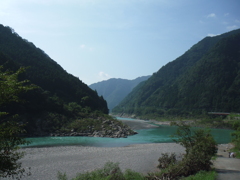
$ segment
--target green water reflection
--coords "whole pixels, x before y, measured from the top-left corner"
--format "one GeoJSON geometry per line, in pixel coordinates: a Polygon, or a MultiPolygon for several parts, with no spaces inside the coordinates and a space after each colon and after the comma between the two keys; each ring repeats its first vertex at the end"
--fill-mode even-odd
{"type": "MultiPolygon", "coordinates": [[[[176,129],[176,127],[168,126],[159,126],[159,127],[152,129],[145,129],[137,130],[138,134],[133,136],[129,136],[128,138],[110,138],[88,137],[45,137],[31,138],[27,138],[27,140],[31,141],[31,144],[27,147],[31,147],[52,146],[75,145],[84,146],[107,147],[118,147],[125,146],[133,144],[156,143],[164,143],[173,142],[172,138],[170,136],[175,133],[176,129]]],[[[230,134],[233,130],[215,129],[211,129],[211,131],[215,139],[219,144],[224,143],[229,143],[231,140],[230,134]]]]}

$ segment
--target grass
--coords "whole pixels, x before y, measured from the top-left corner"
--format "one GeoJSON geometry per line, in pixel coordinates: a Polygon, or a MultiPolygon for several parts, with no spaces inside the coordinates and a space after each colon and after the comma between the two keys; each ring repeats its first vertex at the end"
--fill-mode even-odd
{"type": "Polygon", "coordinates": [[[198,174],[192,175],[191,176],[181,179],[182,180],[215,180],[217,176],[217,173],[214,171],[201,171],[197,173],[198,174]]]}
{"type": "MultiPolygon", "coordinates": [[[[78,174],[75,178],[71,179],[72,180],[147,180],[148,178],[144,176],[140,173],[128,169],[124,172],[123,173],[119,167],[119,163],[107,162],[104,166],[103,168],[97,169],[93,171],[78,174]]],[[[183,180],[215,180],[217,175],[218,174],[214,171],[201,171],[196,174],[180,179],[183,180]]],[[[62,173],[58,172],[58,180],[68,180],[68,179],[65,173],[62,173]]],[[[157,176],[157,172],[155,175],[157,176]]]]}
{"type": "MultiPolygon", "coordinates": [[[[145,180],[146,178],[141,174],[132,170],[128,169],[124,172],[123,173],[119,166],[119,163],[107,162],[104,166],[103,168],[95,170],[90,172],[82,173],[79,174],[74,178],[71,180],[145,180]]],[[[63,174],[59,172],[58,173],[58,180],[68,180],[68,179],[65,173],[63,174]]]]}

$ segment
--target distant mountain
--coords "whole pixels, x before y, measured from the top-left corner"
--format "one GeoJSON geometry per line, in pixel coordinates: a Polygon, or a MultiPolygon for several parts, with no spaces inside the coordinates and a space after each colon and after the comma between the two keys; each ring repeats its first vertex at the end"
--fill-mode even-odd
{"type": "Polygon", "coordinates": [[[133,80],[111,78],[111,79],[103,81],[89,85],[90,88],[97,91],[98,95],[103,97],[107,101],[108,107],[110,111],[117,105],[131,92],[133,88],[141,82],[146,80],[151,76],[142,76],[144,77],[139,77],[133,80]]]}
{"type": "Polygon", "coordinates": [[[199,114],[205,114],[210,111],[235,112],[240,112],[240,33],[240,29],[239,29],[218,36],[205,38],[192,47],[180,57],[164,66],[157,72],[140,86],[135,88],[118,106],[113,109],[113,113],[120,113],[133,114],[137,116],[152,118],[169,115],[180,115],[189,116],[199,114]]]}
{"type": "Polygon", "coordinates": [[[86,118],[96,111],[101,113],[108,114],[107,102],[79,79],[68,73],[45,53],[41,49],[37,48],[34,44],[22,38],[11,28],[0,25],[0,65],[3,65],[4,69],[15,71],[20,67],[27,67],[25,74],[22,74],[21,79],[28,79],[32,83],[40,87],[39,88],[24,95],[23,96],[26,101],[24,104],[18,103],[13,103],[6,107],[0,107],[0,111],[4,111],[21,115],[21,121],[25,120],[28,124],[27,127],[30,132],[50,132],[61,129],[73,120],[86,118]]]}

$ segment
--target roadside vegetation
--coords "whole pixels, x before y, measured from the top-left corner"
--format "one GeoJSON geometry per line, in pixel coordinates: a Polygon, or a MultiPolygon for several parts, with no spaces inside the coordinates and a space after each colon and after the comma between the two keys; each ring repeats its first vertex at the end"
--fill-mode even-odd
{"type": "Polygon", "coordinates": [[[196,174],[197,175],[192,175],[188,177],[181,179],[182,180],[215,180],[217,175],[216,171],[212,170],[214,171],[201,171],[196,174]]]}
{"type": "MultiPolygon", "coordinates": [[[[235,130],[231,135],[233,139],[232,140],[233,145],[234,143],[234,147],[231,151],[235,152],[237,158],[240,158],[240,121],[239,119],[235,121],[234,121],[233,125],[233,129],[235,130]]],[[[240,116],[236,117],[239,118],[239,117],[240,116]]]]}

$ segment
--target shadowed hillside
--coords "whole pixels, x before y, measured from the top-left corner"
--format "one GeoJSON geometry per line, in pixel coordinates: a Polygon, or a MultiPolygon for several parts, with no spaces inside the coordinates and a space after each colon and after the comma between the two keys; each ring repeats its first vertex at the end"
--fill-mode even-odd
{"type": "Polygon", "coordinates": [[[140,77],[133,80],[120,79],[112,78],[108,80],[92,84],[89,86],[90,88],[97,91],[99,95],[104,97],[104,99],[106,99],[108,106],[108,107],[110,111],[117,105],[131,92],[133,88],[141,82],[146,80],[151,76],[142,76],[144,77],[140,77]]]}
{"type": "Polygon", "coordinates": [[[1,71],[16,71],[21,67],[25,67],[25,72],[19,75],[19,80],[30,80],[30,83],[38,86],[39,87],[21,95],[21,99],[25,101],[14,102],[0,107],[0,112],[7,112],[10,114],[1,118],[1,122],[7,120],[12,117],[11,115],[17,114],[19,115],[16,120],[27,123],[26,129],[30,135],[49,135],[50,133],[61,132],[68,133],[78,128],[78,131],[86,133],[92,133],[98,126],[97,130],[101,130],[101,123],[107,119],[108,110],[106,101],[93,90],[76,77],[68,73],[45,53],[41,49],[37,48],[34,44],[22,38],[11,28],[0,25],[0,66],[2,66],[1,71]]]}
{"type": "Polygon", "coordinates": [[[113,113],[119,113],[134,114],[138,116],[153,118],[158,116],[173,115],[178,115],[189,116],[199,114],[205,114],[210,111],[236,112],[240,112],[240,95],[239,97],[240,81],[240,70],[240,30],[236,30],[225,34],[213,37],[207,37],[196,44],[180,57],[164,66],[143,84],[130,93],[118,106],[113,109],[113,113]]]}

